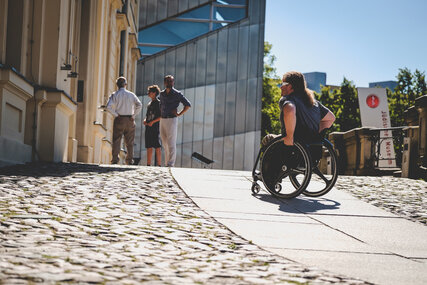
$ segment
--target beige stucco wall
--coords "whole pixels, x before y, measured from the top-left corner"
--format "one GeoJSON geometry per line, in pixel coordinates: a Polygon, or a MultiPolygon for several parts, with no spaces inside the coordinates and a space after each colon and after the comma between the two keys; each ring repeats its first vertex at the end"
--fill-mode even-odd
{"type": "Polygon", "coordinates": [[[12,164],[31,161],[31,146],[24,144],[26,115],[26,103],[33,95],[33,91],[32,86],[21,78],[14,72],[10,70],[0,69],[0,154],[0,165],[12,164]]]}
{"type": "MultiPolygon", "coordinates": [[[[117,13],[117,9],[121,9],[122,1],[94,1],[86,8],[95,11],[96,17],[88,19],[81,28],[84,34],[81,38],[80,50],[83,45],[92,47],[97,52],[86,56],[86,68],[81,77],[87,82],[86,89],[91,96],[87,96],[86,100],[78,105],[77,128],[77,138],[79,142],[77,160],[82,162],[109,163],[111,159],[112,115],[104,111],[99,107],[106,104],[110,94],[116,90],[115,81],[119,75],[120,63],[120,40],[121,30],[126,32],[126,50],[137,48],[137,41],[129,41],[128,34],[137,33],[137,27],[132,24],[135,16],[131,16],[130,12],[138,8],[128,9],[128,14],[117,13]],[[96,27],[93,29],[86,29],[86,27],[96,27]]],[[[127,77],[130,91],[135,85],[136,61],[138,57],[132,57],[131,54],[125,53],[123,67],[123,76],[127,77]],[[130,65],[134,67],[131,71],[126,67],[130,65]]],[[[135,1],[128,1],[134,5],[135,1]]]]}
{"type": "Polygon", "coordinates": [[[136,60],[140,57],[136,39],[139,6],[138,1],[129,0],[129,8],[126,13],[122,13],[124,3],[120,0],[0,0],[0,70],[1,74],[0,93],[0,163],[9,159],[5,155],[12,149],[21,149],[22,157],[16,155],[16,163],[30,161],[33,147],[33,159],[52,161],[76,161],[94,163],[109,163],[111,159],[112,116],[102,110],[101,106],[106,104],[110,94],[116,90],[115,81],[119,74],[121,59],[123,63],[123,75],[128,77],[129,89],[135,88],[136,60]],[[125,57],[120,59],[120,31],[125,31],[125,57]],[[78,87],[79,81],[83,88],[82,96],[78,96],[78,87]],[[63,68],[70,64],[71,70],[63,68]],[[12,12],[13,17],[8,17],[8,12],[12,12]]]}

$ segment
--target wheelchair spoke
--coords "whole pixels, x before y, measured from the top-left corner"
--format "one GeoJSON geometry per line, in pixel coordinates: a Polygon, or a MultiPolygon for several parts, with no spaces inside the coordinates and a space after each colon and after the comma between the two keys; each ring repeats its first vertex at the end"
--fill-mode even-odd
{"type": "Polygon", "coordinates": [[[295,169],[290,169],[289,172],[291,174],[305,174],[306,169],[305,171],[305,169],[293,168],[295,169]]]}
{"type": "Polygon", "coordinates": [[[323,180],[324,180],[325,183],[328,184],[330,183],[332,179],[330,180],[327,179],[324,175],[318,168],[317,166],[316,168],[312,171],[316,174],[323,180]]]}
{"type": "Polygon", "coordinates": [[[280,174],[278,179],[276,180],[282,179],[289,176],[289,175],[293,174],[292,170],[287,170],[282,172],[280,173],[282,174],[280,174]]]}

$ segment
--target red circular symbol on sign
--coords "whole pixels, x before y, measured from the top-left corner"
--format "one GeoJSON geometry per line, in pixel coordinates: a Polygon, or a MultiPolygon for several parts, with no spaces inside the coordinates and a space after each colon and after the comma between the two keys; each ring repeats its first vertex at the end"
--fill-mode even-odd
{"type": "Polygon", "coordinates": [[[372,94],[368,96],[366,100],[367,105],[371,108],[375,108],[378,107],[379,103],[379,99],[376,95],[372,94]]]}

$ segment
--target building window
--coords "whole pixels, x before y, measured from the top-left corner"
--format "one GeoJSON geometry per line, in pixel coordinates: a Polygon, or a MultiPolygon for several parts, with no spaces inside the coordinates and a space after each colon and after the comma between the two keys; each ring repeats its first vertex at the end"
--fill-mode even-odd
{"type": "Polygon", "coordinates": [[[247,17],[247,5],[246,0],[218,0],[211,3],[185,13],[139,31],[138,40],[139,38],[139,47],[143,57],[152,55],[162,51],[168,48],[182,43],[200,36],[209,32],[223,27],[247,17]]]}

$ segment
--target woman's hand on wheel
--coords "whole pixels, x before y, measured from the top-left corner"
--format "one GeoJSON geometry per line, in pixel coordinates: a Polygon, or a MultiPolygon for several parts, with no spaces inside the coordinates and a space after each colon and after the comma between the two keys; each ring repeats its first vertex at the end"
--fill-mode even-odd
{"type": "Polygon", "coordinates": [[[283,138],[284,144],[288,146],[290,146],[294,145],[293,138],[294,137],[287,136],[283,138]]]}

